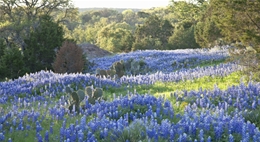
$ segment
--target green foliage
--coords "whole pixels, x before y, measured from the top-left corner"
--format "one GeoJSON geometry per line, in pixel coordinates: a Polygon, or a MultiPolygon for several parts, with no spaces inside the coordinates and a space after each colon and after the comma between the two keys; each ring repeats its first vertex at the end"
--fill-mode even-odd
{"type": "Polygon", "coordinates": [[[173,27],[171,23],[167,20],[164,19],[164,20],[158,18],[158,17],[154,15],[149,17],[148,17],[143,25],[138,25],[138,26],[135,31],[135,42],[133,46],[134,51],[135,50],[140,49],[164,49],[164,47],[168,42],[168,38],[172,35],[173,27]]]}
{"type": "Polygon", "coordinates": [[[129,25],[134,25],[135,24],[135,20],[137,16],[136,17],[136,12],[135,12],[131,9],[126,9],[128,10],[124,10],[122,13],[123,17],[123,21],[126,21],[124,22],[131,24],[129,25]]]}
{"type": "Polygon", "coordinates": [[[143,38],[138,41],[135,41],[133,44],[132,50],[134,51],[135,50],[140,50],[155,49],[159,50],[159,49],[163,48],[160,39],[156,38],[146,37],[143,38]]]}
{"type": "MultiPolygon", "coordinates": [[[[216,26],[224,37],[224,40],[230,43],[239,42],[243,43],[246,46],[251,45],[258,52],[260,51],[259,48],[260,38],[259,31],[260,27],[259,24],[260,18],[258,13],[260,9],[260,2],[258,1],[237,1],[231,2],[227,0],[220,1],[218,0],[213,0],[209,2],[209,5],[203,16],[212,20],[212,22],[216,24],[216,26]]],[[[215,37],[212,35],[207,38],[215,37]]]]}
{"type": "Polygon", "coordinates": [[[196,43],[194,35],[194,26],[192,26],[188,28],[185,29],[184,26],[181,25],[180,27],[176,28],[174,34],[169,38],[168,45],[168,49],[188,49],[200,48],[200,46],[196,43]]]}
{"type": "Polygon", "coordinates": [[[52,70],[52,65],[50,65],[54,62],[55,54],[55,49],[59,48],[64,40],[63,35],[64,34],[62,29],[58,24],[58,23],[53,22],[52,18],[47,15],[45,15],[41,17],[41,19],[39,25],[36,30],[31,32],[29,38],[25,39],[26,47],[24,53],[25,64],[31,72],[34,72],[46,69],[50,70],[51,68],[52,70]]]}
{"type": "Polygon", "coordinates": [[[108,25],[107,26],[102,28],[98,33],[97,44],[102,48],[111,52],[117,53],[120,52],[126,52],[131,51],[132,46],[134,39],[134,38],[130,30],[129,30],[130,28],[128,24],[124,23],[116,23],[118,24],[113,23],[108,25]]]}
{"type": "Polygon", "coordinates": [[[73,30],[72,35],[73,39],[75,39],[77,44],[84,43],[86,43],[87,42],[86,37],[86,35],[87,37],[86,32],[82,32],[86,30],[86,27],[84,26],[79,26],[77,27],[73,30]]]}
{"type": "Polygon", "coordinates": [[[26,44],[24,40],[26,38],[29,36],[31,31],[36,29],[38,25],[42,18],[40,17],[46,14],[55,17],[55,20],[60,21],[64,21],[68,22],[69,17],[76,17],[75,13],[71,12],[77,10],[72,7],[74,6],[71,5],[69,0],[49,1],[19,1],[7,0],[3,0],[1,1],[0,10],[1,15],[0,18],[0,36],[5,38],[7,42],[7,46],[10,47],[9,44],[10,43],[14,44],[23,50],[24,50],[26,44]]]}
{"type": "Polygon", "coordinates": [[[203,7],[203,5],[199,4],[191,3],[194,1],[174,1],[172,5],[171,6],[171,10],[175,15],[176,19],[181,22],[181,21],[186,20],[194,22],[197,20],[203,7]]]}
{"type": "Polygon", "coordinates": [[[249,111],[246,111],[243,115],[247,121],[249,121],[257,126],[260,126],[260,106],[258,106],[258,107],[249,111]]]}
{"type": "Polygon", "coordinates": [[[244,73],[248,74],[248,78],[250,76],[251,72],[257,76],[253,76],[255,80],[259,80],[259,76],[256,75],[260,72],[259,62],[260,42],[260,37],[259,33],[260,27],[259,23],[260,21],[259,13],[260,7],[260,1],[234,1],[222,0],[224,1],[217,0],[213,0],[205,4],[200,17],[198,24],[196,25],[195,32],[196,41],[203,47],[208,47],[213,46],[217,44],[229,44],[233,45],[235,50],[231,50],[232,59],[235,61],[239,61],[239,63],[245,67],[244,73]],[[249,52],[245,47],[250,47],[255,51],[249,52]]]}
{"type": "Polygon", "coordinates": [[[24,75],[26,71],[26,69],[24,65],[23,56],[21,53],[21,52],[17,47],[14,47],[10,48],[5,48],[4,51],[3,55],[0,58],[0,75],[1,73],[0,80],[6,79],[4,78],[11,79],[18,78],[20,76],[24,75]]]}
{"type": "Polygon", "coordinates": [[[4,43],[4,39],[1,39],[0,37],[0,59],[2,55],[3,57],[4,53],[5,48],[7,48],[7,47],[4,43]]]}
{"type": "Polygon", "coordinates": [[[132,123],[127,127],[125,128],[124,129],[119,135],[114,135],[116,134],[111,133],[111,136],[107,138],[109,140],[103,140],[106,141],[111,141],[110,137],[111,138],[113,138],[113,141],[118,142],[126,142],[124,141],[135,142],[145,140],[146,140],[145,133],[143,136],[142,133],[146,131],[146,127],[145,126],[142,122],[136,121],[132,123]]]}
{"type": "Polygon", "coordinates": [[[215,41],[217,41],[221,38],[223,37],[220,30],[217,26],[216,23],[212,17],[213,16],[212,12],[212,8],[211,5],[207,5],[205,9],[204,11],[203,9],[204,14],[203,12],[200,16],[199,22],[196,24],[195,29],[195,38],[197,43],[202,47],[211,47],[215,45],[222,45],[219,43],[215,41]]]}

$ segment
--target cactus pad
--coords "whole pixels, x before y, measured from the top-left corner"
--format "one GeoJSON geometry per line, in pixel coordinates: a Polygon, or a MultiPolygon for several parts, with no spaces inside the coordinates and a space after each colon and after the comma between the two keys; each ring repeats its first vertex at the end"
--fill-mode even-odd
{"type": "Polygon", "coordinates": [[[87,97],[92,97],[93,90],[91,86],[87,86],[85,89],[85,94],[89,96],[87,97]]]}
{"type": "Polygon", "coordinates": [[[79,102],[83,101],[85,97],[85,92],[82,90],[78,90],[77,93],[79,98],[79,102]]]}
{"type": "Polygon", "coordinates": [[[79,104],[79,98],[77,93],[76,92],[72,92],[71,96],[72,96],[73,101],[77,104],[79,104]]]}
{"type": "Polygon", "coordinates": [[[72,89],[71,88],[67,86],[65,89],[66,93],[70,93],[68,94],[72,93],[72,89]]]}
{"type": "Polygon", "coordinates": [[[103,92],[102,88],[96,88],[93,95],[93,98],[98,99],[100,99],[102,97],[103,93],[103,92]]]}
{"type": "Polygon", "coordinates": [[[97,99],[94,98],[88,98],[88,102],[91,104],[95,104],[95,100],[97,99]]]}

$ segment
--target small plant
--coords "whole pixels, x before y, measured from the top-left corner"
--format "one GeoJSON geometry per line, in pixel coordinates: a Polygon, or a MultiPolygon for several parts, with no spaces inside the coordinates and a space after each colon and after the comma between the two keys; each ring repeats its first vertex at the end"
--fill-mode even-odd
{"type": "Polygon", "coordinates": [[[110,134],[110,137],[107,137],[107,139],[103,141],[111,141],[111,138],[113,138],[113,141],[117,142],[121,142],[125,141],[134,142],[145,140],[146,140],[147,137],[145,132],[146,130],[146,128],[142,121],[137,119],[137,120],[133,122],[128,126],[123,129],[123,131],[119,132],[115,132],[110,134]]]}
{"type": "Polygon", "coordinates": [[[87,99],[90,104],[95,104],[95,102],[101,100],[103,93],[103,92],[102,88],[99,88],[93,89],[92,86],[87,86],[85,89],[85,91],[82,90],[74,91],[69,87],[66,87],[66,93],[68,94],[67,98],[69,98],[68,100],[69,108],[70,112],[73,112],[73,110],[77,112],[81,111],[80,110],[80,105],[81,103],[85,98],[87,95],[87,99]]]}
{"type": "Polygon", "coordinates": [[[116,71],[114,70],[108,69],[110,70],[106,70],[107,74],[108,77],[113,78],[115,77],[116,73],[116,71]]]}
{"type": "Polygon", "coordinates": [[[99,69],[99,67],[96,71],[96,76],[100,77],[104,78],[102,77],[107,77],[114,78],[116,74],[116,71],[112,69],[107,70],[99,69]]]}
{"type": "Polygon", "coordinates": [[[99,68],[97,68],[96,72],[96,76],[103,77],[107,77],[107,71],[105,70],[103,70],[99,68]]]}
{"type": "Polygon", "coordinates": [[[65,91],[66,91],[68,100],[69,107],[68,107],[71,113],[74,109],[75,112],[79,112],[80,108],[80,103],[83,99],[84,101],[85,93],[83,96],[82,91],[83,90],[78,90],[77,92],[73,91],[70,87],[66,87],[65,91]]]}
{"type": "Polygon", "coordinates": [[[142,60],[137,61],[131,58],[129,60],[125,61],[125,62],[121,60],[122,61],[118,61],[112,64],[114,65],[111,66],[111,70],[115,70],[116,72],[116,74],[120,79],[123,75],[128,74],[136,75],[138,74],[147,73],[149,70],[147,64],[142,60]]]}
{"type": "Polygon", "coordinates": [[[125,69],[123,60],[119,61],[118,61],[112,64],[114,65],[111,66],[111,70],[115,70],[117,77],[121,78],[125,73],[125,69]]]}
{"type": "Polygon", "coordinates": [[[258,107],[252,110],[251,110],[244,114],[244,116],[246,120],[251,122],[252,123],[253,123],[258,126],[260,126],[260,106],[258,106],[258,107]]]}
{"type": "Polygon", "coordinates": [[[96,100],[99,100],[97,101],[101,100],[102,96],[103,96],[103,92],[102,88],[99,88],[93,89],[92,86],[87,86],[85,89],[85,94],[89,97],[87,98],[89,103],[91,104],[95,104],[96,100]]]}
{"type": "Polygon", "coordinates": [[[131,73],[134,75],[139,74],[140,68],[140,66],[139,62],[135,61],[132,61],[131,64],[131,73]]]}

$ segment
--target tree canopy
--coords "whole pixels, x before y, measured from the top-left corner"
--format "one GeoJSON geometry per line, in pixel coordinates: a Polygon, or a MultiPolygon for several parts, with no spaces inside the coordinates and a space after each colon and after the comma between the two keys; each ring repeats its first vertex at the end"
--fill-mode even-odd
{"type": "Polygon", "coordinates": [[[31,30],[35,30],[38,27],[41,14],[42,15],[51,15],[53,16],[58,13],[62,13],[63,17],[62,15],[59,20],[66,20],[65,18],[69,17],[69,13],[74,9],[72,4],[71,6],[71,0],[51,0],[53,1],[45,0],[18,0],[20,1],[14,0],[0,0],[0,14],[1,12],[0,21],[0,37],[5,39],[8,47],[11,43],[14,43],[23,49],[25,48],[25,44],[24,39],[26,37],[30,34],[31,30]]]}

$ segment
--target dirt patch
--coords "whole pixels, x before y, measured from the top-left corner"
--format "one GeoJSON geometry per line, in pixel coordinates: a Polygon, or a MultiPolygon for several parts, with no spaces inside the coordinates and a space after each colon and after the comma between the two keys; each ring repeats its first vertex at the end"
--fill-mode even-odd
{"type": "Polygon", "coordinates": [[[111,53],[105,50],[104,50],[97,46],[93,44],[85,43],[77,45],[83,49],[83,53],[87,56],[87,59],[98,58],[107,56],[111,55],[111,53]]]}

